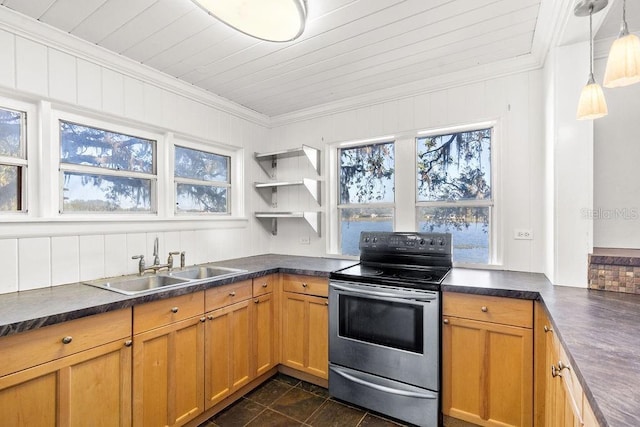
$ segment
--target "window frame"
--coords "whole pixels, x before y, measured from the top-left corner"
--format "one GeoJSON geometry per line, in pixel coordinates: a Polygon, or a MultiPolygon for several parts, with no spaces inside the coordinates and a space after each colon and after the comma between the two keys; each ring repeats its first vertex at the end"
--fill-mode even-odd
{"type": "Polygon", "coordinates": [[[415,188],[414,192],[415,202],[415,230],[419,230],[419,208],[433,208],[478,207],[482,208],[487,207],[489,211],[488,238],[489,250],[487,263],[454,262],[454,266],[488,268],[499,265],[500,259],[498,236],[500,228],[498,221],[499,202],[497,203],[499,186],[497,173],[498,165],[499,124],[497,120],[473,123],[443,128],[436,128],[417,132],[414,139],[414,151],[415,155],[414,174],[415,188]],[[491,199],[457,200],[418,201],[417,171],[417,154],[418,140],[425,137],[445,135],[474,131],[491,128],[491,146],[490,165],[491,199]]]}
{"type": "Polygon", "coordinates": [[[57,189],[58,213],[61,217],[90,217],[94,218],[105,217],[116,217],[120,219],[127,216],[136,217],[157,217],[159,213],[160,173],[160,147],[162,139],[161,135],[140,129],[122,125],[116,122],[107,121],[60,111],[56,111],[52,116],[52,136],[55,140],[53,156],[57,159],[58,175],[57,189]],[[61,156],[62,139],[60,122],[69,123],[100,130],[134,137],[151,141],[153,145],[152,166],[152,173],[117,170],[86,165],[81,165],[63,162],[61,156]],[[142,179],[150,181],[150,211],[64,211],[64,178],[65,172],[79,174],[142,179]]]}
{"type": "Polygon", "coordinates": [[[350,259],[357,259],[360,255],[350,255],[342,253],[341,213],[343,209],[358,208],[366,209],[385,208],[390,208],[393,216],[392,221],[392,229],[396,230],[397,191],[396,193],[397,177],[396,169],[398,140],[394,135],[337,143],[330,146],[330,157],[329,161],[332,172],[330,175],[330,185],[331,191],[335,194],[330,194],[331,205],[329,208],[331,216],[330,225],[331,237],[328,241],[328,252],[350,259]],[[393,143],[394,151],[394,169],[393,192],[393,202],[351,203],[341,203],[340,198],[340,158],[342,149],[350,149],[374,145],[383,145],[381,144],[393,143]]]}
{"type": "Polygon", "coordinates": [[[189,216],[210,217],[229,217],[233,215],[234,211],[235,188],[238,184],[234,184],[236,156],[234,152],[223,148],[217,145],[197,142],[183,138],[177,138],[172,141],[170,153],[170,166],[167,173],[170,174],[171,182],[172,197],[173,215],[181,217],[189,216]],[[199,151],[227,158],[227,182],[198,180],[191,178],[177,177],[175,174],[175,157],[176,147],[199,151]],[[225,212],[181,212],[177,210],[177,188],[178,184],[185,184],[204,185],[214,187],[227,189],[227,208],[225,212]]]}

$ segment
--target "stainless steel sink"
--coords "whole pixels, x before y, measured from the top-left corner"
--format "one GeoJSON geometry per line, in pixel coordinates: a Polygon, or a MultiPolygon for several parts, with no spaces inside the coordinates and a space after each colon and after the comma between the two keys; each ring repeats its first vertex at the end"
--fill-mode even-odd
{"type": "Polygon", "coordinates": [[[172,277],[193,280],[201,280],[215,278],[221,278],[230,276],[247,271],[247,270],[215,266],[195,266],[193,267],[189,267],[182,270],[178,270],[161,273],[163,274],[172,277]]]}
{"type": "Polygon", "coordinates": [[[208,279],[219,279],[236,275],[247,271],[247,270],[215,266],[207,265],[202,266],[195,266],[169,272],[160,272],[155,275],[143,276],[125,276],[84,282],[84,284],[108,290],[127,295],[135,295],[158,292],[166,289],[190,285],[206,281],[208,279]]]}
{"type": "Polygon", "coordinates": [[[85,282],[85,284],[127,295],[138,295],[136,294],[155,292],[169,288],[176,287],[190,283],[191,281],[186,279],[161,275],[150,276],[122,277],[85,282]]]}

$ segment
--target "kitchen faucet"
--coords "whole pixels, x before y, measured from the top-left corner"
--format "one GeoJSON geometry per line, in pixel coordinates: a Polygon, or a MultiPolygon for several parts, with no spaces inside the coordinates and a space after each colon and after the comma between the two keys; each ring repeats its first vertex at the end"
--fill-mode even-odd
{"type": "Polygon", "coordinates": [[[154,247],[153,251],[154,261],[153,265],[147,267],[144,259],[144,255],[138,255],[132,256],[132,259],[139,259],[138,266],[139,275],[141,276],[148,271],[152,271],[156,273],[159,270],[165,268],[171,271],[173,268],[173,255],[181,255],[181,267],[184,267],[184,252],[169,252],[168,260],[166,264],[160,264],[160,261],[158,253],[159,251],[158,247],[159,245],[158,237],[156,237],[154,241],[154,247]]]}

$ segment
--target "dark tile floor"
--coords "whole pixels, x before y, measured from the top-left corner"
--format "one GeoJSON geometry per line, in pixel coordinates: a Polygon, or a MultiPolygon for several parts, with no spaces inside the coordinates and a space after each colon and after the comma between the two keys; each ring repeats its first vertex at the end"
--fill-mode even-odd
{"type": "MultiPolygon", "coordinates": [[[[204,423],[199,427],[292,427],[296,426],[327,427],[397,427],[406,425],[360,408],[348,405],[330,398],[328,391],[324,388],[313,385],[282,374],[278,374],[227,408],[204,423]]],[[[470,426],[470,424],[451,423],[445,420],[445,426],[458,427],[470,426]]]]}

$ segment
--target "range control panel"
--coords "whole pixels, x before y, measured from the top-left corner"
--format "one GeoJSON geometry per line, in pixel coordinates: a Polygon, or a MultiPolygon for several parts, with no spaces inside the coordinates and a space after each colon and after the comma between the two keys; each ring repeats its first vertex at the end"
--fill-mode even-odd
{"type": "Polygon", "coordinates": [[[360,241],[359,246],[361,251],[366,251],[370,250],[377,251],[424,254],[429,253],[451,255],[452,251],[452,238],[450,233],[426,233],[404,232],[368,232],[362,231],[360,237],[360,241]]]}

